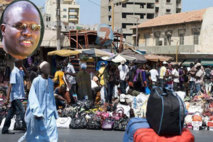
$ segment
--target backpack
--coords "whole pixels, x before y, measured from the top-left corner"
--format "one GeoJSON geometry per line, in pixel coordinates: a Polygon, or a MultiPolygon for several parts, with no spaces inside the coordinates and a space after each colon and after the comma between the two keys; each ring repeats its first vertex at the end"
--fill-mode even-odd
{"type": "Polygon", "coordinates": [[[146,113],[148,123],[149,123],[151,128],[159,135],[164,136],[162,135],[171,136],[176,135],[180,135],[182,132],[186,110],[183,102],[179,96],[171,90],[165,89],[163,90],[162,88],[158,87],[153,87],[151,94],[148,101],[147,108],[147,115],[146,113]]]}
{"type": "Polygon", "coordinates": [[[169,137],[165,136],[159,136],[155,133],[153,129],[139,129],[139,131],[138,129],[134,135],[134,142],[194,142],[195,140],[194,136],[193,135],[190,131],[191,130],[184,129],[182,134],[178,136],[169,137]]]}

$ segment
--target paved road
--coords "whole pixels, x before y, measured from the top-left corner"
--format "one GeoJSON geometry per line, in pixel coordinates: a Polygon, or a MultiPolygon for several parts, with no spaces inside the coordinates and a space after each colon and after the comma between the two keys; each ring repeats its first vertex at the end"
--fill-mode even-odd
{"type": "MultiPolygon", "coordinates": [[[[110,131],[106,131],[98,130],[100,131],[90,130],[79,130],[63,129],[59,129],[59,142],[122,142],[122,137],[123,139],[124,132],[110,131]]],[[[195,138],[196,142],[213,142],[213,132],[211,131],[193,131],[193,133],[195,136],[195,138]]],[[[1,135],[0,133],[0,141],[3,142],[16,142],[18,138],[22,136],[24,134],[22,133],[17,133],[14,135],[1,135]]]]}

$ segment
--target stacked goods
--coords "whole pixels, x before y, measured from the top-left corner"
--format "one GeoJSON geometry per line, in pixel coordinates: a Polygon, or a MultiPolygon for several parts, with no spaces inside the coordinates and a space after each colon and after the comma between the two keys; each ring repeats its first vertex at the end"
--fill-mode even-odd
{"type": "Polygon", "coordinates": [[[193,128],[191,129],[196,130],[207,129],[212,130],[212,119],[210,118],[213,118],[213,98],[209,95],[201,93],[199,93],[199,94],[195,96],[192,99],[188,100],[187,101],[185,97],[185,102],[186,108],[188,113],[185,119],[185,126],[188,128],[193,128]]]}

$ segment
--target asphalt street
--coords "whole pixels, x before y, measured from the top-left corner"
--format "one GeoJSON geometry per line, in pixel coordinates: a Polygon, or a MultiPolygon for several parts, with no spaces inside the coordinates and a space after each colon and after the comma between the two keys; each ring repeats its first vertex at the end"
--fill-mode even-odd
{"type": "MultiPolygon", "coordinates": [[[[63,129],[59,129],[59,142],[122,142],[122,137],[123,139],[124,132],[113,131],[109,131],[97,130],[99,131],[93,130],[81,130],[63,129]]],[[[195,136],[195,142],[213,142],[213,131],[206,131],[202,130],[204,131],[192,131],[195,136]]],[[[0,134],[0,142],[16,142],[18,139],[20,137],[24,134],[19,132],[18,132],[14,135],[4,135],[0,134]]]]}

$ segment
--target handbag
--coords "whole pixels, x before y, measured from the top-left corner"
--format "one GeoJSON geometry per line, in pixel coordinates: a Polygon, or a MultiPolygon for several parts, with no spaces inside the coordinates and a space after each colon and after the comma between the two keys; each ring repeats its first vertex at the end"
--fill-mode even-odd
{"type": "Polygon", "coordinates": [[[104,120],[102,124],[102,129],[105,130],[112,130],[113,128],[114,120],[110,118],[108,118],[104,120]]]}
{"type": "Polygon", "coordinates": [[[69,128],[69,126],[71,123],[71,118],[69,117],[59,117],[56,122],[57,127],[62,128],[69,128]]]}
{"type": "Polygon", "coordinates": [[[125,131],[126,129],[126,127],[129,121],[129,118],[125,116],[126,117],[121,118],[120,120],[116,120],[114,121],[113,130],[121,131],[125,131]]]}
{"type": "Polygon", "coordinates": [[[86,128],[87,124],[86,118],[83,116],[82,117],[74,118],[72,119],[70,124],[69,127],[73,129],[82,129],[86,128]]]}
{"type": "Polygon", "coordinates": [[[101,129],[101,121],[102,121],[101,117],[98,116],[94,114],[93,115],[91,118],[91,119],[88,120],[87,125],[87,129],[92,129],[97,130],[101,129]]]}

